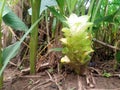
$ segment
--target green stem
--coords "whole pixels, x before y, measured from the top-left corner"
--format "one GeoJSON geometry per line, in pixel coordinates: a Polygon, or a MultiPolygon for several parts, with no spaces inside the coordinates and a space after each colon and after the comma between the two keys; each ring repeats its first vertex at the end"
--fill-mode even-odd
{"type": "Polygon", "coordinates": [[[91,0],[90,7],[89,8],[88,15],[91,16],[93,7],[95,0],[91,0]]]}
{"type": "MultiPolygon", "coordinates": [[[[30,72],[31,74],[35,74],[35,70],[36,72],[35,67],[37,53],[38,43],[38,23],[34,29],[33,29],[31,33],[30,44],[30,72]]],[[[32,15],[31,19],[32,17],[31,23],[34,24],[36,20],[38,20],[39,19],[40,5],[41,0],[31,0],[32,10],[32,15]]]]}
{"type": "MultiPolygon", "coordinates": [[[[7,0],[3,0],[2,7],[0,9],[0,70],[1,70],[3,65],[2,52],[2,31],[1,33],[2,29],[2,15],[6,1],[7,0]]],[[[0,90],[2,90],[3,84],[3,73],[0,77],[0,90]]]]}
{"type": "MultiPolygon", "coordinates": [[[[99,0],[97,6],[95,10],[95,12],[93,12],[91,16],[92,16],[91,21],[92,22],[94,23],[95,18],[99,8],[101,4],[102,0],[99,0]]],[[[92,32],[92,25],[90,28],[90,32],[92,32]]],[[[90,15],[91,10],[90,11],[89,9],[88,15],[90,15]]],[[[93,7],[93,4],[92,6],[92,7],[89,8],[91,9],[93,7]]],[[[95,2],[90,3],[92,4],[95,2]]]]}

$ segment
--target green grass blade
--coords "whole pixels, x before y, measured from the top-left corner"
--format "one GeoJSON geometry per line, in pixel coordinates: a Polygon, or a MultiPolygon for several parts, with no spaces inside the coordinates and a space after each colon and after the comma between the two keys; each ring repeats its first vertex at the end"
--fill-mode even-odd
{"type": "Polygon", "coordinates": [[[56,0],[57,3],[60,9],[60,12],[63,14],[65,10],[64,11],[65,7],[65,0],[56,0]]]}

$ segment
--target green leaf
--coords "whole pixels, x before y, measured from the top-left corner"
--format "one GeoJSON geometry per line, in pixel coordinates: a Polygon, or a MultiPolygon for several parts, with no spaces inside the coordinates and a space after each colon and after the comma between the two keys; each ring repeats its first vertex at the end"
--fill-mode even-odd
{"type": "MultiPolygon", "coordinates": [[[[19,42],[14,43],[13,45],[9,45],[9,46],[3,49],[3,60],[5,60],[6,60],[7,56],[11,54],[11,51],[15,49],[19,44],[19,42]]],[[[11,58],[13,58],[15,55],[16,57],[16,55],[18,51],[18,49],[13,55],[11,58]]],[[[4,62],[5,62],[6,61],[4,61],[4,62]]]]}
{"type": "Polygon", "coordinates": [[[3,20],[5,23],[7,25],[15,29],[16,30],[23,31],[27,31],[28,29],[26,25],[25,25],[23,21],[22,23],[22,20],[20,18],[19,19],[17,15],[12,12],[7,13],[5,16],[4,14],[3,20]]]}
{"type": "Polygon", "coordinates": [[[67,3],[68,10],[70,14],[72,13],[78,0],[66,0],[66,5],[67,3]]]}
{"type": "Polygon", "coordinates": [[[63,13],[64,13],[65,9],[64,11],[65,5],[65,0],[56,0],[57,3],[60,9],[60,12],[63,13]]]}
{"type": "Polygon", "coordinates": [[[64,49],[62,48],[53,48],[49,50],[49,53],[53,51],[62,51],[64,49]]]}
{"type": "Polygon", "coordinates": [[[101,17],[95,20],[94,23],[94,24],[98,24],[104,21],[105,22],[113,22],[114,20],[114,18],[120,10],[120,8],[118,9],[113,13],[110,15],[103,17],[101,17]]]}
{"type": "Polygon", "coordinates": [[[9,62],[11,58],[12,59],[15,55],[16,56],[19,49],[20,49],[20,44],[22,43],[19,42],[18,42],[14,43],[14,44],[9,46],[3,50],[3,60],[4,64],[0,71],[0,77],[2,73],[9,62]]]}
{"type": "MultiPolygon", "coordinates": [[[[10,26],[16,30],[23,31],[27,31],[28,29],[26,25],[25,25],[23,21],[22,23],[22,19],[21,21],[19,17],[18,19],[18,16],[14,13],[12,11],[7,5],[5,5],[4,10],[2,15],[3,21],[4,21],[6,25],[10,26]]],[[[0,8],[2,4],[2,3],[1,1],[0,4],[0,8]]]]}
{"type": "Polygon", "coordinates": [[[61,13],[57,13],[59,12],[53,7],[48,7],[49,9],[53,14],[54,15],[58,18],[56,19],[58,19],[65,24],[66,24],[66,20],[65,16],[61,13]]]}
{"type": "Polygon", "coordinates": [[[107,78],[111,77],[112,76],[111,73],[107,73],[105,70],[104,73],[102,75],[107,78]]]}
{"type": "Polygon", "coordinates": [[[39,22],[42,18],[42,17],[38,19],[30,28],[24,35],[20,40],[20,41],[15,43],[15,44],[9,46],[3,50],[3,58],[4,64],[1,70],[0,71],[0,77],[3,72],[5,68],[10,60],[11,59],[15,56],[16,56],[21,44],[29,33],[33,30],[33,29],[39,22]]]}
{"type": "Polygon", "coordinates": [[[120,51],[117,51],[115,55],[117,62],[120,63],[120,51]]]}

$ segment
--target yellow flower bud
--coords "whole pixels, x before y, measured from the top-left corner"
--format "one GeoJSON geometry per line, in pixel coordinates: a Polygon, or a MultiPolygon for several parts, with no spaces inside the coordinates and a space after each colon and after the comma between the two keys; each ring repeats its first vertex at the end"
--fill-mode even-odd
{"type": "Polygon", "coordinates": [[[60,41],[61,41],[65,44],[67,44],[67,39],[65,38],[61,38],[60,41]]]}
{"type": "Polygon", "coordinates": [[[61,63],[70,63],[70,59],[66,56],[65,56],[61,58],[61,63]]]}

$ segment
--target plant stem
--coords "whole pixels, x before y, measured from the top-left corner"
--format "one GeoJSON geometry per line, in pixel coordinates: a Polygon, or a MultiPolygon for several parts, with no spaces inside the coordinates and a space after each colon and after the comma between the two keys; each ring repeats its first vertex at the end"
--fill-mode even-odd
{"type": "MultiPolygon", "coordinates": [[[[30,45],[30,72],[31,74],[35,74],[35,70],[36,72],[35,67],[37,53],[38,43],[38,23],[35,28],[31,31],[30,45]]],[[[31,0],[32,10],[32,15],[31,19],[32,17],[31,23],[34,24],[36,20],[38,20],[39,19],[40,5],[41,0],[31,0]]]]}
{"type": "MultiPolygon", "coordinates": [[[[2,69],[3,63],[2,50],[2,31],[1,33],[2,29],[2,15],[6,1],[7,0],[3,0],[2,5],[2,7],[0,9],[0,71],[2,69]]],[[[3,73],[0,77],[0,90],[2,90],[3,84],[3,73]]]]}
{"type": "Polygon", "coordinates": [[[88,15],[91,16],[93,7],[95,0],[92,0],[90,4],[89,11],[88,10],[88,15]]]}
{"type": "MultiPolygon", "coordinates": [[[[96,11],[92,13],[91,23],[92,21],[94,23],[95,18],[99,8],[101,4],[102,0],[99,0],[97,6],[95,10],[96,11]]],[[[93,6],[92,4],[89,10],[88,15],[90,15],[90,13],[93,7],[93,6]]],[[[90,28],[90,32],[92,32],[92,25],[90,28]]],[[[90,3],[93,4],[95,2],[93,1],[90,3]]]]}
{"type": "MultiPolygon", "coordinates": [[[[0,24],[0,71],[3,65],[2,52],[2,44],[1,41],[2,43],[2,39],[1,26],[1,21],[0,24]]],[[[3,73],[0,77],[0,90],[2,90],[3,82],[3,73]]]]}
{"type": "Polygon", "coordinates": [[[47,41],[49,45],[50,42],[49,31],[48,18],[48,13],[46,9],[45,12],[45,19],[46,23],[47,35],[47,41]]]}

